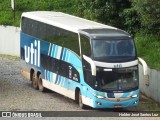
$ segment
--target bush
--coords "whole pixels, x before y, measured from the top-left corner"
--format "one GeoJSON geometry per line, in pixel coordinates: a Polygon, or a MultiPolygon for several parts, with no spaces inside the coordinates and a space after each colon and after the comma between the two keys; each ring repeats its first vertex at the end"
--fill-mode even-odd
{"type": "Polygon", "coordinates": [[[141,27],[143,27],[143,29],[149,33],[153,33],[158,34],[160,35],[160,1],[158,0],[134,0],[133,3],[134,10],[135,8],[140,18],[141,22],[141,27]]]}
{"type": "Polygon", "coordinates": [[[143,32],[140,32],[136,34],[135,37],[135,41],[137,49],[138,55],[139,56],[143,58],[151,68],[154,68],[160,70],[160,61],[159,63],[160,57],[160,41],[159,43],[160,39],[159,36],[155,34],[147,34],[143,32]]]}

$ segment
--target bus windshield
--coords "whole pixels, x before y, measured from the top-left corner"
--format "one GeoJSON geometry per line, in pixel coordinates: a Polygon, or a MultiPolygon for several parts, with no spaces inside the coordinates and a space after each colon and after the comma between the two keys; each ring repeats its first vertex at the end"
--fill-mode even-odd
{"type": "Polygon", "coordinates": [[[137,66],[133,66],[135,67],[123,68],[112,69],[112,71],[105,71],[102,69],[98,69],[96,79],[96,88],[94,88],[100,91],[129,91],[135,89],[137,89],[139,84],[138,75],[138,68],[137,66]]]}
{"type": "Polygon", "coordinates": [[[95,39],[93,40],[92,41],[93,58],[93,59],[97,61],[112,62],[120,62],[129,61],[135,59],[136,55],[134,42],[133,39],[125,40],[127,39],[123,40],[101,40],[95,39]]]}

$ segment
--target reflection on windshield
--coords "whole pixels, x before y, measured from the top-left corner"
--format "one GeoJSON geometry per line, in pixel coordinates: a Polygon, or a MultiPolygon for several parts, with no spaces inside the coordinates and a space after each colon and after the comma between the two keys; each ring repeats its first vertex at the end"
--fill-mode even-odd
{"type": "Polygon", "coordinates": [[[135,57],[135,48],[133,40],[92,40],[93,51],[93,55],[95,59],[100,60],[101,60],[111,57],[135,57]]]}
{"type": "Polygon", "coordinates": [[[132,68],[127,68],[119,69],[112,71],[97,71],[96,83],[97,85],[95,86],[96,88],[97,89],[101,91],[101,90],[104,91],[111,90],[115,91],[119,91],[130,90],[138,87],[138,72],[137,67],[130,67],[132,68]]]}

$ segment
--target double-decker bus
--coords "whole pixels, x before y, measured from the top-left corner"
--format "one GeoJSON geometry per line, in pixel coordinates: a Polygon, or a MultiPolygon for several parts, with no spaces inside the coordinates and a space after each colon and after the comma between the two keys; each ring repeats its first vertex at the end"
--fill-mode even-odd
{"type": "Polygon", "coordinates": [[[139,77],[138,66],[139,60],[142,62],[145,75],[147,75],[147,66],[145,62],[137,57],[135,44],[133,38],[126,32],[117,28],[95,22],[59,12],[43,11],[36,11],[32,12],[26,12],[22,14],[21,19],[20,49],[20,56],[22,64],[22,74],[27,78],[31,80],[34,88],[44,92],[46,88],[75,100],[82,109],[87,105],[96,108],[120,108],[137,106],[139,102],[139,77]]]}

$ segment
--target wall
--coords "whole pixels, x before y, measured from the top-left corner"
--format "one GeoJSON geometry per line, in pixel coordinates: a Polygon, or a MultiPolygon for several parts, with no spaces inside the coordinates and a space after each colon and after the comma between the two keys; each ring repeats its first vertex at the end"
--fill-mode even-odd
{"type": "Polygon", "coordinates": [[[153,69],[149,69],[149,86],[146,86],[145,83],[143,75],[143,72],[142,67],[143,66],[139,65],[140,71],[139,69],[140,84],[140,88],[141,92],[145,94],[147,96],[151,98],[160,103],[160,87],[159,89],[160,85],[160,71],[158,71],[153,69]]]}
{"type": "MultiPolygon", "coordinates": [[[[20,29],[16,27],[6,26],[0,26],[0,54],[6,54],[10,55],[19,56],[20,52],[20,29]]],[[[139,64],[140,71],[139,69],[140,83],[140,88],[141,92],[148,96],[149,97],[153,98],[156,101],[160,103],[160,89],[158,89],[160,86],[160,72],[152,69],[150,69],[149,82],[149,86],[146,86],[144,81],[143,74],[142,66],[140,65],[139,64]]]]}
{"type": "Polygon", "coordinates": [[[15,56],[19,56],[20,54],[20,29],[16,27],[8,26],[0,26],[0,54],[6,54],[15,56]]]}

